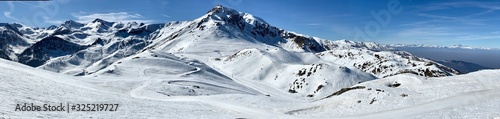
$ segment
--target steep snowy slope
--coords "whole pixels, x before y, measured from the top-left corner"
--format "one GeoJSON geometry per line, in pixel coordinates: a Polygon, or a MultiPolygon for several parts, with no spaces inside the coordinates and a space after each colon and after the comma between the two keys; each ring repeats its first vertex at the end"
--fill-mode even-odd
{"type": "Polygon", "coordinates": [[[30,45],[26,39],[28,38],[24,37],[21,31],[20,32],[17,26],[20,24],[14,24],[0,23],[0,58],[4,59],[17,61],[17,56],[15,55],[19,54],[30,45]]]}
{"type": "Polygon", "coordinates": [[[85,46],[82,46],[65,40],[59,37],[55,36],[50,36],[52,37],[47,37],[38,42],[37,42],[22,52],[19,56],[19,62],[30,66],[35,67],[42,65],[52,58],[55,58],[63,56],[70,55],[79,51],[85,48],[85,46]]]}

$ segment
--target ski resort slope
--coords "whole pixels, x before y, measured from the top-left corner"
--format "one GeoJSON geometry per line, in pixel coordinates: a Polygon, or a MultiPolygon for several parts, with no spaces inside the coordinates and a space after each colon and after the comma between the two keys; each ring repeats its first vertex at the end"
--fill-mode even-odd
{"type": "Polygon", "coordinates": [[[241,114],[228,111],[202,103],[189,101],[170,101],[154,100],[132,97],[128,94],[124,94],[111,92],[104,88],[81,81],[82,79],[41,70],[8,61],[2,59],[0,62],[0,69],[2,72],[0,75],[0,100],[2,103],[0,109],[0,118],[229,118],[240,117],[241,114]],[[118,111],[114,112],[48,112],[24,112],[14,111],[17,104],[25,104],[23,103],[46,104],[57,104],[61,103],[96,104],[119,104],[118,111]]]}
{"type": "Polygon", "coordinates": [[[127,85],[133,87],[128,91],[117,91],[102,85],[96,85],[96,81],[82,77],[73,77],[33,68],[4,60],[0,60],[0,69],[2,73],[0,77],[0,92],[2,104],[0,108],[0,117],[11,118],[123,118],[261,118],[403,118],[495,118],[500,116],[497,112],[500,108],[500,93],[496,90],[500,89],[499,70],[485,70],[464,75],[436,78],[423,78],[418,76],[407,74],[369,81],[355,85],[367,87],[363,89],[351,90],[339,95],[313,101],[300,101],[290,98],[268,96],[245,93],[235,94],[224,94],[204,96],[170,96],[162,95],[148,89],[152,85],[156,84],[155,80],[148,80],[136,85],[127,85]],[[117,112],[18,112],[14,111],[16,104],[23,103],[47,104],[68,103],[116,103],[121,104],[117,112]],[[397,83],[401,85],[397,87],[389,87],[387,85],[397,83]],[[370,104],[372,99],[377,100],[370,104]],[[407,93],[406,97],[400,96],[407,93]]]}

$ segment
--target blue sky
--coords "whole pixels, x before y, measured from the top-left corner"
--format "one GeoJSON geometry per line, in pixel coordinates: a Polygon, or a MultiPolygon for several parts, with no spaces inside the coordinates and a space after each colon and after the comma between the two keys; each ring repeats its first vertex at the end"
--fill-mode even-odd
{"type": "Polygon", "coordinates": [[[31,26],[44,27],[55,24],[59,24],[66,20],[72,20],[86,22],[98,17],[110,21],[134,21],[150,23],[164,23],[170,21],[178,21],[191,20],[201,16],[218,4],[260,17],[272,25],[286,30],[332,40],[346,39],[360,41],[371,41],[386,44],[409,44],[464,45],[478,47],[500,48],[500,2],[483,0],[479,1],[439,0],[376,0],[370,1],[362,0],[246,0],[152,0],[53,0],[46,2],[0,2],[0,9],[2,13],[0,17],[0,22],[6,22],[11,23],[16,22],[31,26]],[[376,15],[372,16],[372,10],[376,15]]]}

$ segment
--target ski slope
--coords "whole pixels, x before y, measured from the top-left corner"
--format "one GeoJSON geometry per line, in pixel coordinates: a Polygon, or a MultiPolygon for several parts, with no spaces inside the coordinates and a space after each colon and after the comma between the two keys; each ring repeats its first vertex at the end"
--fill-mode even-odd
{"type": "MultiPolygon", "coordinates": [[[[3,105],[0,109],[0,117],[11,118],[29,118],[33,117],[42,118],[114,118],[118,117],[137,118],[268,118],[494,118],[500,116],[496,111],[500,108],[500,93],[496,90],[500,89],[499,70],[488,70],[462,75],[438,78],[424,78],[413,75],[403,75],[364,82],[355,86],[365,86],[373,90],[364,89],[352,90],[337,96],[315,100],[299,100],[283,96],[266,96],[261,94],[237,93],[197,96],[167,96],[149,89],[162,80],[144,80],[125,92],[115,90],[107,86],[101,85],[95,80],[89,77],[73,77],[36,69],[0,59],[0,68],[3,72],[0,76],[0,95],[10,95],[1,97],[3,105]],[[14,108],[17,103],[67,103],[119,103],[121,107],[117,112],[72,112],[68,113],[54,112],[14,112],[14,108]],[[402,84],[398,87],[388,87],[386,85],[397,81],[402,84]],[[374,97],[378,100],[370,105],[366,100],[374,97]],[[401,92],[409,95],[406,97],[400,97],[401,92]],[[383,92],[374,91],[377,89],[385,90],[383,92]],[[356,102],[363,99],[362,103],[356,102]]],[[[121,80],[115,79],[114,83],[131,81],[127,79],[121,80]]]]}

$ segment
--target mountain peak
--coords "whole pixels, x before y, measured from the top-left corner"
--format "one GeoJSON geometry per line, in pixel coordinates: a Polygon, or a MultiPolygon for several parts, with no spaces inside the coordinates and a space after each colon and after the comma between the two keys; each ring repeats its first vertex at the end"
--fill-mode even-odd
{"type": "MultiPolygon", "coordinates": [[[[9,30],[11,30],[15,32],[20,35],[23,34],[19,31],[18,27],[15,26],[19,25],[21,24],[16,24],[4,23],[0,23],[0,27],[3,27],[9,30]]],[[[19,26],[22,27],[22,26],[23,25],[19,26]]]]}
{"type": "Polygon", "coordinates": [[[65,24],[75,23],[77,21],[69,20],[68,20],[62,23],[65,24]]]}
{"type": "Polygon", "coordinates": [[[216,6],[206,13],[222,12],[230,10],[233,10],[231,9],[230,9],[221,5],[218,5],[216,6]]]}
{"type": "Polygon", "coordinates": [[[268,23],[262,19],[255,16],[251,14],[238,11],[221,5],[217,5],[208,12],[207,15],[212,18],[211,19],[223,21],[238,22],[245,22],[251,25],[262,24],[267,24],[268,26],[268,23]]]}
{"type": "Polygon", "coordinates": [[[84,26],[84,25],[78,22],[71,20],[67,20],[69,21],[65,21],[62,25],[63,26],[65,26],[69,28],[76,28],[84,26]]]}
{"type": "Polygon", "coordinates": [[[95,19],[91,22],[93,23],[102,22],[100,23],[109,22],[102,19],[98,18],[95,19]]]}
{"type": "Polygon", "coordinates": [[[91,23],[99,23],[111,26],[111,25],[115,23],[116,22],[112,22],[108,21],[98,18],[94,19],[91,23]]]}

